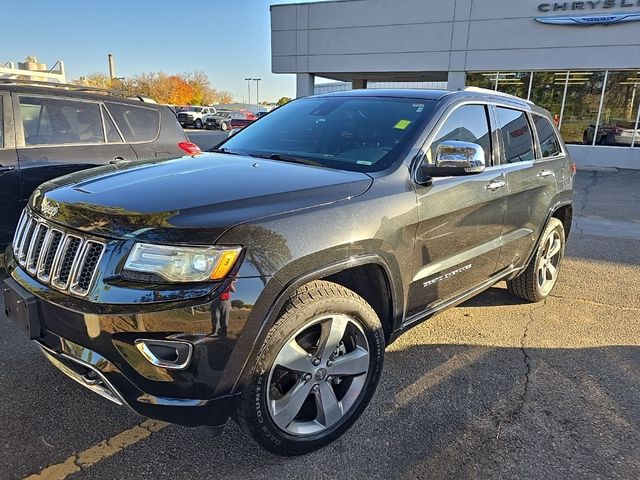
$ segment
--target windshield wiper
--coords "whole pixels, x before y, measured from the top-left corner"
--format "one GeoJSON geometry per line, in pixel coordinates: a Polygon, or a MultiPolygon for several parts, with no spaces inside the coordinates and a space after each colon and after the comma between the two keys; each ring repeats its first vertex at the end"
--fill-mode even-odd
{"type": "Polygon", "coordinates": [[[271,154],[259,155],[253,155],[262,158],[301,164],[312,166],[321,167],[327,167],[324,164],[308,159],[296,157],[275,153],[271,154]]]}
{"type": "Polygon", "coordinates": [[[218,148],[209,150],[207,151],[215,153],[220,153],[232,155],[247,156],[255,156],[239,150],[231,150],[224,147],[220,147],[222,148],[218,148]]]}
{"type": "Polygon", "coordinates": [[[261,154],[249,153],[239,150],[233,150],[223,147],[209,150],[210,152],[253,157],[287,162],[319,167],[327,167],[323,164],[312,160],[276,153],[268,154],[261,154]]]}

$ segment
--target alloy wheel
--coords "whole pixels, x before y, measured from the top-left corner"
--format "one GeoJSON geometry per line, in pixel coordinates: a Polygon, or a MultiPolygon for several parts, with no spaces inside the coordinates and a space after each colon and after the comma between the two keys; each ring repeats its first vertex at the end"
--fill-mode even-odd
{"type": "Polygon", "coordinates": [[[545,241],[541,256],[540,257],[536,276],[539,289],[542,294],[546,295],[553,288],[558,276],[558,269],[561,258],[562,242],[559,232],[553,230],[545,241]]]}
{"type": "Polygon", "coordinates": [[[356,404],[365,386],[369,369],[370,354],[368,341],[360,324],[353,318],[345,314],[334,314],[321,317],[306,325],[290,336],[280,350],[271,368],[268,379],[267,402],[271,418],[279,428],[292,435],[310,435],[317,434],[337,424],[356,404]]]}

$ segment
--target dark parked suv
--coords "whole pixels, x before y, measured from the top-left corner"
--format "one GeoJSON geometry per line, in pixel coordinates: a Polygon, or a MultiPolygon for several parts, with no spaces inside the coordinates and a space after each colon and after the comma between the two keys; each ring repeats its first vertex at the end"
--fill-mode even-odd
{"type": "Polygon", "coordinates": [[[345,432],[365,409],[380,378],[386,346],[408,328],[505,280],[512,294],[532,302],[546,298],[557,279],[572,218],[573,164],[548,112],[516,97],[472,89],[454,92],[421,90],[363,90],[323,95],[292,101],[228,139],[215,152],[161,162],[135,162],[120,169],[102,167],[45,183],[32,195],[7,256],[9,278],[3,282],[7,313],[57,367],[86,387],[145,416],[189,426],[222,426],[233,411],[240,425],[264,448],[283,455],[301,454],[323,446],[345,432]]]}
{"type": "Polygon", "coordinates": [[[195,146],[189,143],[175,116],[168,107],[125,97],[122,93],[99,90],[83,86],[0,80],[0,253],[11,240],[21,212],[28,198],[38,185],[45,181],[68,173],[98,165],[138,159],[158,159],[182,156],[195,146]]]}

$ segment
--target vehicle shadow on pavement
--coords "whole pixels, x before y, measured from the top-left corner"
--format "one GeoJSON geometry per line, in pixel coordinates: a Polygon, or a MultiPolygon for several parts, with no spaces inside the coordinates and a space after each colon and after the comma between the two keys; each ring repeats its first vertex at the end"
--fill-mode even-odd
{"type": "Polygon", "coordinates": [[[639,396],[640,349],[636,346],[574,349],[534,349],[498,348],[468,345],[433,345],[390,346],[382,380],[371,405],[350,431],[325,449],[300,457],[282,458],[267,454],[256,446],[231,421],[222,437],[213,437],[204,429],[188,429],[171,426],[83,473],[82,478],[113,478],[114,472],[131,472],[131,478],[149,477],[194,478],[491,478],[579,478],[617,474],[628,479],[640,466],[640,422],[636,403],[639,396]]]}
{"type": "Polygon", "coordinates": [[[500,306],[509,306],[530,304],[529,301],[516,297],[507,290],[504,282],[500,282],[499,286],[495,286],[488,289],[481,294],[468,300],[461,305],[461,307],[477,307],[500,306]]]}

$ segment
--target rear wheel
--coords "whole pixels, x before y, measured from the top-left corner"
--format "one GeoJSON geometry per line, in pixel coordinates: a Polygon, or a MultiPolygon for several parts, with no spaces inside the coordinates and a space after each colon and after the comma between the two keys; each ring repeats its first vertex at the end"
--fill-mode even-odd
{"type": "Polygon", "coordinates": [[[535,255],[527,269],[517,277],[507,282],[507,286],[510,292],[516,296],[534,302],[541,301],[549,295],[556,283],[564,254],[565,242],[565,233],[563,224],[559,219],[552,217],[543,233],[535,255]]]}
{"type": "Polygon", "coordinates": [[[242,393],[236,412],[239,423],[263,448],[280,455],[300,455],[322,447],[339,437],[354,423],[368,403],[375,390],[381,373],[384,351],[384,337],[380,321],[371,307],[355,293],[339,285],[317,280],[301,288],[289,299],[281,316],[270,331],[251,375],[242,393]]]}

